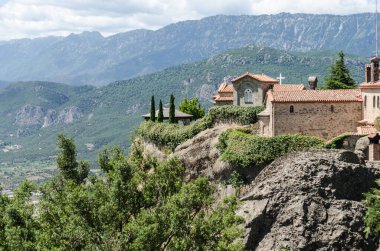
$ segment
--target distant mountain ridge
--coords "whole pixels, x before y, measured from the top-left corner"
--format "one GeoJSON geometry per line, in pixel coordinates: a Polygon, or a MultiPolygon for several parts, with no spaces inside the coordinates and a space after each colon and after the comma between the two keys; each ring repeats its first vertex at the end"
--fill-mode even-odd
{"type": "Polygon", "coordinates": [[[106,38],[97,32],[84,32],[78,35],[72,34],[66,37],[51,37],[5,41],[0,42],[0,79],[8,82],[13,81],[24,81],[35,80],[61,82],[73,85],[103,85],[119,79],[127,79],[160,70],[171,66],[198,61],[228,50],[252,44],[290,51],[336,51],[341,49],[348,53],[369,57],[374,52],[374,14],[368,13],[343,16],[331,15],[296,14],[281,13],[276,15],[242,16],[215,16],[193,21],[185,21],[169,25],[155,31],[147,30],[137,30],[117,34],[106,38]]]}

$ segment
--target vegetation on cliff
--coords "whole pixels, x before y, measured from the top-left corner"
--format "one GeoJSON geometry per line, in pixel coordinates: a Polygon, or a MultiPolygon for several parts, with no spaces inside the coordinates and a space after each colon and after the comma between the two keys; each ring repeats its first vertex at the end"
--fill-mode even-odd
{"type": "Polygon", "coordinates": [[[237,226],[242,219],[234,214],[238,203],[235,197],[227,198],[216,206],[213,195],[215,189],[206,178],[199,178],[186,183],[183,178],[184,168],[176,158],[160,163],[152,159],[148,161],[141,159],[141,153],[134,148],[129,159],[117,148],[106,149],[99,156],[98,161],[105,176],[100,177],[88,176],[82,182],[78,182],[78,175],[67,175],[78,167],[75,150],[70,139],[61,136],[60,141],[68,144],[58,144],[62,152],[60,160],[60,172],[51,180],[38,189],[28,182],[22,183],[12,199],[0,194],[0,250],[11,250],[242,250],[242,243],[233,241],[242,235],[242,231],[237,226]],[[41,191],[40,204],[36,208],[31,201],[32,191],[41,191]]]}
{"type": "Polygon", "coordinates": [[[257,114],[263,110],[263,106],[255,107],[247,107],[235,106],[229,105],[231,106],[224,106],[212,107],[209,111],[208,115],[194,122],[190,125],[186,126],[174,124],[163,123],[145,122],[141,124],[137,132],[137,134],[147,141],[163,149],[174,150],[179,145],[202,131],[212,127],[216,123],[235,123],[243,125],[253,124],[257,122],[257,114]]]}
{"type": "Polygon", "coordinates": [[[232,164],[244,167],[252,167],[267,164],[277,158],[290,152],[309,149],[310,148],[322,148],[324,144],[323,140],[312,136],[296,135],[283,135],[271,137],[264,137],[246,133],[240,130],[235,130],[231,129],[222,133],[219,137],[218,147],[222,154],[222,160],[223,160],[232,164]]]}

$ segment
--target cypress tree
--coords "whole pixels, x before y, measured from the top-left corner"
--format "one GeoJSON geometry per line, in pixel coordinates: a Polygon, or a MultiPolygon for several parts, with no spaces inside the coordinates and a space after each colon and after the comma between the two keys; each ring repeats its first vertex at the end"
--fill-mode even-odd
{"type": "Polygon", "coordinates": [[[175,107],[174,102],[175,98],[173,94],[172,93],[170,97],[169,108],[169,123],[175,123],[175,107]]]}
{"type": "Polygon", "coordinates": [[[159,104],[159,108],[157,121],[159,122],[163,122],[163,110],[162,101],[160,98],[159,104]]]}
{"type": "Polygon", "coordinates": [[[154,96],[152,96],[151,99],[151,103],[150,116],[150,120],[154,122],[156,120],[155,113],[155,103],[154,96]]]}

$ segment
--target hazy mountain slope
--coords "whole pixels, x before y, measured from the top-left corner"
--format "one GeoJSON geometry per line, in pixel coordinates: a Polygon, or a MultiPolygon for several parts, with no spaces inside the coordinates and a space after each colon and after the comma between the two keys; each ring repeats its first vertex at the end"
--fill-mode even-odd
{"type": "Polygon", "coordinates": [[[50,37],[31,40],[27,39],[10,41],[0,43],[0,79],[7,81],[36,80],[62,82],[74,85],[85,84],[101,85],[120,79],[126,79],[136,76],[153,72],[170,66],[197,61],[227,50],[253,44],[292,51],[327,50],[335,51],[342,49],[348,53],[366,56],[373,54],[374,48],[374,14],[359,14],[343,16],[329,15],[291,14],[282,13],[277,15],[243,16],[215,16],[193,21],[188,21],[172,24],[156,31],[138,30],[119,34],[105,38],[96,32],[87,32],[77,35],[71,35],[67,37],[50,37]]]}
{"type": "MultiPolygon", "coordinates": [[[[0,115],[2,119],[0,126],[0,161],[21,161],[47,158],[55,153],[56,133],[63,131],[74,137],[81,155],[86,158],[94,158],[98,150],[106,145],[120,145],[126,148],[129,144],[131,134],[142,120],[141,115],[149,111],[149,104],[151,95],[155,95],[157,102],[161,98],[166,105],[171,93],[175,94],[177,104],[185,97],[199,97],[205,106],[211,106],[211,98],[219,84],[225,76],[233,77],[248,72],[265,73],[276,78],[280,72],[286,77],[285,83],[306,83],[308,75],[318,75],[322,81],[330,65],[336,57],[336,53],[290,53],[273,49],[250,46],[244,48],[232,50],[200,62],[172,67],[159,72],[124,81],[117,81],[106,86],[97,88],[88,86],[76,87],[61,84],[41,82],[33,82],[13,84],[0,91],[0,115]],[[20,145],[21,149],[4,152],[12,139],[12,145],[20,145]],[[10,134],[15,135],[11,139],[10,134]]],[[[347,57],[348,65],[357,81],[362,81],[365,58],[347,57]]]]}

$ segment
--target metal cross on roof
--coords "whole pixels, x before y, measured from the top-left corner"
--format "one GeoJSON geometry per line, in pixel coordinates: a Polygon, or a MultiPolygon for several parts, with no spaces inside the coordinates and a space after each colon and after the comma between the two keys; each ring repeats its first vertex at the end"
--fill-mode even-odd
{"type": "Polygon", "coordinates": [[[282,80],[286,78],[282,76],[282,73],[280,73],[280,76],[275,79],[277,79],[281,82],[279,83],[282,84],[282,80]]]}

